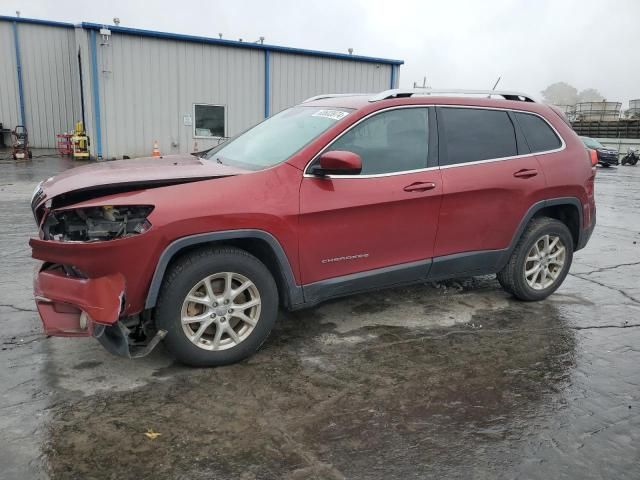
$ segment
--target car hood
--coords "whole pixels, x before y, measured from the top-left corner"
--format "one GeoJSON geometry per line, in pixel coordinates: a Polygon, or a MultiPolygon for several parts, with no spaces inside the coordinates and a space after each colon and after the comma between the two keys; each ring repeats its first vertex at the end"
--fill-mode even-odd
{"type": "Polygon", "coordinates": [[[108,161],[77,167],[66,171],[41,183],[36,190],[32,199],[32,204],[34,208],[43,202],[63,194],[78,193],[83,192],[85,199],[107,194],[116,191],[123,191],[148,188],[236,175],[250,172],[244,170],[207,161],[191,155],[170,155],[172,156],[139,158],[131,160],[108,161]]]}

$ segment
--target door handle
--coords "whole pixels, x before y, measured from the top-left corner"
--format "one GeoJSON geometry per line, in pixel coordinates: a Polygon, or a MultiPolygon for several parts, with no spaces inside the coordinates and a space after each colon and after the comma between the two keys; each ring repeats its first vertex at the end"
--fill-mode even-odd
{"type": "Polygon", "coordinates": [[[422,192],[434,189],[436,186],[436,184],[432,182],[415,182],[404,187],[404,191],[409,192],[422,192]]]}
{"type": "Polygon", "coordinates": [[[513,175],[514,177],[519,178],[530,178],[535,176],[538,175],[538,171],[535,169],[521,169],[523,170],[516,171],[513,175]]]}

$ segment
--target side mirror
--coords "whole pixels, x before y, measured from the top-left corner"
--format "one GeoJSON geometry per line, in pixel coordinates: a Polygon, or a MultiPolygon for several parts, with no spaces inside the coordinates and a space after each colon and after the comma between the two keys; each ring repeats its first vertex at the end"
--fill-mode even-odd
{"type": "Polygon", "coordinates": [[[358,154],[348,151],[335,150],[323,153],[319,158],[319,165],[316,165],[312,170],[312,174],[322,176],[331,175],[359,175],[362,169],[362,163],[361,158],[358,154]]]}

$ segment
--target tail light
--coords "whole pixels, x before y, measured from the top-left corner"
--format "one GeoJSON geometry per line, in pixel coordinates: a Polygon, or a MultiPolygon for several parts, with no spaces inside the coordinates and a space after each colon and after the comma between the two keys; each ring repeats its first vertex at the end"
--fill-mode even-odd
{"type": "Polygon", "coordinates": [[[598,158],[597,151],[592,149],[588,149],[591,162],[591,164],[594,168],[598,163],[598,158]]]}

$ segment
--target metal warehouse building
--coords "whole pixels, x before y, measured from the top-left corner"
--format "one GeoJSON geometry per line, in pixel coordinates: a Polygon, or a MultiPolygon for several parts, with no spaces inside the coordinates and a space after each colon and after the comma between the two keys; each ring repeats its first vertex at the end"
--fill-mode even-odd
{"type": "Polygon", "coordinates": [[[400,60],[394,60],[324,52],[245,42],[84,23],[78,24],[0,16],[0,121],[6,129],[24,123],[29,131],[31,146],[37,148],[55,148],[56,133],[71,131],[76,121],[84,120],[91,143],[91,156],[106,158],[149,155],[156,139],[163,154],[192,152],[216,145],[222,137],[232,136],[287,107],[320,93],[375,92],[398,86],[400,60]]]}

